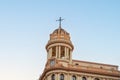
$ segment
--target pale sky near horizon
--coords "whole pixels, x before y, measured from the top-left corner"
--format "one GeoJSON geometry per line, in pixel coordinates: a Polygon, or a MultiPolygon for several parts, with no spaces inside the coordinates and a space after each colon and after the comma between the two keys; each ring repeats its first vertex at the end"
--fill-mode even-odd
{"type": "Polygon", "coordinates": [[[49,34],[53,32],[57,27],[58,29],[58,22],[56,22],[56,18],[57,20],[60,16],[65,19],[62,23],[62,28],[63,28],[68,32],[70,33],[72,42],[73,42],[75,48],[73,52],[73,59],[81,60],[86,61],[102,63],[107,64],[111,64],[120,66],[120,0],[0,0],[0,80],[37,80],[42,73],[43,71],[46,60],[47,53],[46,52],[45,47],[49,38],[49,34]]]}

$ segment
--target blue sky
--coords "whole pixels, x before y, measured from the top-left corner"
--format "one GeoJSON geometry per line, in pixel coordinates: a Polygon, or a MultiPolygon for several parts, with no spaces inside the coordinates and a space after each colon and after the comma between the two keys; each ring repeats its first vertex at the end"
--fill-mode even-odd
{"type": "Polygon", "coordinates": [[[70,33],[72,42],[73,42],[75,48],[73,52],[73,59],[103,63],[108,64],[112,64],[120,66],[120,4],[119,6],[120,2],[119,0],[18,0],[1,0],[0,3],[0,76],[0,80],[37,80],[42,72],[43,71],[46,60],[46,54],[45,45],[46,45],[49,38],[49,34],[53,32],[57,27],[58,29],[58,22],[56,22],[56,18],[57,20],[60,16],[65,19],[62,23],[62,28],[63,28],[70,33]]]}

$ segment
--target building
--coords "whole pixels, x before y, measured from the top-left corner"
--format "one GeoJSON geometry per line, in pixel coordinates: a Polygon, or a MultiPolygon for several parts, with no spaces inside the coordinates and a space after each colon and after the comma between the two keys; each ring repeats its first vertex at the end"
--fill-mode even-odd
{"type": "Polygon", "coordinates": [[[118,70],[118,66],[114,65],[105,64],[90,62],[77,60],[73,60],[72,58],[72,54],[74,47],[70,39],[70,34],[68,32],[61,28],[61,23],[62,19],[60,17],[59,22],[60,20],[59,28],[55,30],[54,30],[52,34],[50,34],[50,39],[47,44],[46,46],[47,54],[47,61],[43,72],[39,79],[40,80],[120,80],[120,71],[118,70]]]}

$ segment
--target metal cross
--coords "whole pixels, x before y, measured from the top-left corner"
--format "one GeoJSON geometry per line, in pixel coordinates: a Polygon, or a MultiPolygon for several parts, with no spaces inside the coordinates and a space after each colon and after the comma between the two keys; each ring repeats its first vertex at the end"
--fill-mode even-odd
{"type": "Polygon", "coordinates": [[[59,21],[59,28],[61,28],[61,22],[65,19],[61,19],[61,17],[57,20],[55,21],[59,21]]]}

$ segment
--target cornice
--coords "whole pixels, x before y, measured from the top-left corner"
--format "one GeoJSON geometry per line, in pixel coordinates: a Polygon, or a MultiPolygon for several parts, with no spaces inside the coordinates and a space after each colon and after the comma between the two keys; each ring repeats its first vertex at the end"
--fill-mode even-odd
{"type": "Polygon", "coordinates": [[[70,67],[65,67],[61,66],[63,67],[59,66],[55,66],[55,67],[46,68],[40,78],[40,80],[42,80],[42,79],[45,75],[47,72],[58,70],[64,70],[70,72],[70,71],[75,72],[85,73],[94,74],[101,75],[105,76],[116,77],[120,78],[120,71],[110,72],[105,71],[107,70],[103,70],[91,69],[87,68],[89,69],[83,69],[79,68],[81,69],[70,67]]]}
{"type": "Polygon", "coordinates": [[[70,45],[72,47],[72,51],[74,48],[73,44],[69,41],[70,42],[63,40],[57,40],[51,41],[52,40],[48,41],[47,45],[46,46],[46,50],[48,46],[55,43],[64,43],[70,45]]]}
{"type": "Polygon", "coordinates": [[[108,66],[117,67],[118,69],[118,66],[117,65],[113,65],[101,63],[92,62],[86,61],[76,60],[72,60],[73,62],[77,62],[88,63],[92,64],[103,65],[108,66]]]}

